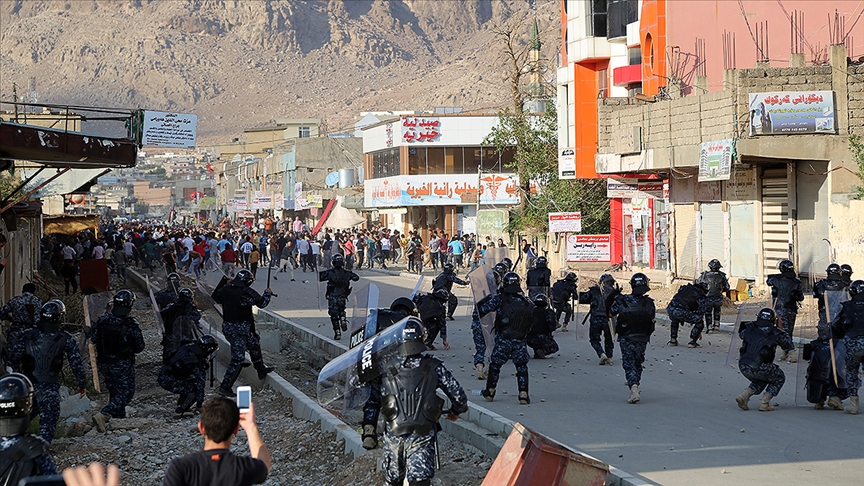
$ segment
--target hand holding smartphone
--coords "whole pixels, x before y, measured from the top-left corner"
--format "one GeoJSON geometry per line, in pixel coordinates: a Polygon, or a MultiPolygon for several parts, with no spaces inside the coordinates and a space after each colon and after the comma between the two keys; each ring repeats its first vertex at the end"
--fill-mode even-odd
{"type": "Polygon", "coordinates": [[[251,386],[239,386],[237,389],[237,405],[241,414],[248,413],[250,408],[251,400],[251,386]]]}

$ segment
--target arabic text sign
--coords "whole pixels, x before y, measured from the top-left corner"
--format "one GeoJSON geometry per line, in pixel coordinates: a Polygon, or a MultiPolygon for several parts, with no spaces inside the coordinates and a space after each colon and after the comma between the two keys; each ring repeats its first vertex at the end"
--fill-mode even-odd
{"type": "Polygon", "coordinates": [[[561,149],[559,153],[558,162],[559,179],[575,179],[575,150],[572,148],[561,149]]]}
{"type": "Polygon", "coordinates": [[[409,117],[403,119],[401,129],[403,142],[407,144],[437,141],[441,133],[441,124],[439,118],[409,117]]]}
{"type": "Polygon", "coordinates": [[[606,262],[611,260],[611,240],[610,235],[568,235],[567,240],[567,261],[582,262],[606,262]]]}
{"type": "Polygon", "coordinates": [[[825,133],[832,134],[836,133],[834,104],[834,91],[814,91],[812,92],[793,92],[753,93],[749,94],[750,128],[750,135],[796,134],[801,133],[825,133]]]}
{"type": "Polygon", "coordinates": [[[732,158],[733,142],[731,139],[702,143],[700,147],[700,154],[698,178],[698,182],[726,180],[730,178],[732,158]]]}
{"type": "Polygon", "coordinates": [[[165,147],[186,148],[195,147],[197,134],[197,115],[151,111],[145,111],[142,138],[142,145],[147,145],[165,147]]]}
{"type": "MultiPolygon", "coordinates": [[[[406,206],[463,205],[463,196],[478,193],[478,177],[472,174],[442,174],[438,175],[395,176],[380,179],[366,180],[364,187],[364,203],[366,207],[399,207],[406,206]]],[[[480,204],[519,204],[519,178],[514,174],[500,173],[502,174],[484,174],[480,179],[480,204]]]]}
{"type": "Polygon", "coordinates": [[[548,213],[548,231],[556,233],[579,233],[582,231],[581,220],[581,212],[557,212],[557,213],[548,213]]]}

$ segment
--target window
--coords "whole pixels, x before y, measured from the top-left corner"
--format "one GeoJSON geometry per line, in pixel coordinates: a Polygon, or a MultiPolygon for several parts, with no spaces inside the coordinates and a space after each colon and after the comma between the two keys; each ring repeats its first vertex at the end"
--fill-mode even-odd
{"type": "Polygon", "coordinates": [[[654,52],[653,39],[650,33],[646,33],[645,40],[645,44],[643,48],[643,56],[647,61],[647,65],[649,69],[649,74],[654,74],[654,52]]]}
{"type": "Polygon", "coordinates": [[[298,138],[311,138],[311,128],[307,126],[302,126],[298,128],[298,132],[299,132],[298,138]]]}
{"type": "Polygon", "coordinates": [[[409,155],[409,175],[423,175],[430,173],[430,169],[427,165],[426,147],[409,147],[408,151],[409,155]]]}
{"type": "Polygon", "coordinates": [[[461,174],[465,173],[464,169],[463,152],[463,147],[449,147],[445,149],[445,172],[449,174],[461,174]]]}
{"type": "Polygon", "coordinates": [[[481,161],[481,149],[478,147],[465,147],[463,152],[464,156],[464,174],[476,174],[481,161]]]}
{"type": "Polygon", "coordinates": [[[373,165],[372,170],[372,178],[379,178],[395,176],[400,174],[398,149],[387,149],[372,153],[372,161],[373,165]]]}
{"type": "Polygon", "coordinates": [[[607,9],[607,39],[612,39],[626,37],[626,29],[627,25],[638,20],[638,0],[608,0],[607,9]]]}
{"type": "Polygon", "coordinates": [[[587,31],[587,36],[592,37],[607,37],[607,19],[606,14],[607,0],[586,0],[587,6],[586,17],[587,23],[586,27],[587,31]]]}
{"type": "Polygon", "coordinates": [[[597,72],[598,98],[608,98],[608,70],[604,69],[597,72]]]}
{"type": "Polygon", "coordinates": [[[639,47],[628,48],[628,65],[637,65],[641,64],[642,59],[642,55],[641,50],[639,47]]]}
{"type": "Polygon", "coordinates": [[[453,173],[450,171],[445,171],[445,158],[444,154],[445,150],[443,147],[430,147],[426,149],[427,153],[428,174],[438,174],[453,173]]]}

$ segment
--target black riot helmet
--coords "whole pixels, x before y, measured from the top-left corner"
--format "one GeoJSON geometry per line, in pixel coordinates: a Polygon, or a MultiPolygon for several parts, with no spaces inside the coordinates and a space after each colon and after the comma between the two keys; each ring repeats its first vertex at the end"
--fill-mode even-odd
{"type": "Polygon", "coordinates": [[[202,335],[197,342],[198,346],[207,354],[211,354],[218,349],[218,342],[213,336],[209,335],[202,335]]]}
{"type": "Polygon", "coordinates": [[[506,267],[509,272],[511,270],[513,266],[513,262],[512,261],[509,257],[506,257],[501,260],[501,261],[506,267]]]}
{"type": "Polygon", "coordinates": [[[42,331],[48,333],[53,333],[58,331],[60,325],[65,318],[66,310],[65,304],[61,301],[56,299],[47,302],[42,306],[37,326],[42,331]]]}
{"type": "Polygon", "coordinates": [[[769,308],[764,308],[757,313],[757,318],[756,322],[759,324],[765,324],[773,326],[776,325],[777,319],[776,315],[773,309],[769,308]]]}
{"type": "Polygon", "coordinates": [[[702,291],[706,293],[707,293],[709,289],[709,285],[707,282],[703,281],[696,281],[692,284],[698,288],[702,291]]]}
{"type": "Polygon", "coordinates": [[[787,259],[783,259],[785,260],[780,261],[778,265],[778,268],[781,273],[794,272],[794,266],[793,262],[787,259]]]}
{"type": "Polygon", "coordinates": [[[650,280],[645,274],[640,272],[633,275],[630,280],[631,289],[634,294],[643,294],[649,290],[648,284],[650,280]]]}
{"type": "Polygon", "coordinates": [[[539,256],[535,261],[535,266],[538,268],[546,268],[548,264],[548,259],[544,256],[539,256]]]}
{"type": "Polygon", "coordinates": [[[513,272],[508,272],[502,276],[502,286],[508,287],[506,286],[521,285],[521,277],[517,273],[513,272]]]}
{"type": "Polygon", "coordinates": [[[433,296],[442,301],[447,301],[449,297],[450,294],[446,289],[440,288],[433,292],[433,296]]]}
{"type": "Polygon", "coordinates": [[[113,298],[113,305],[112,314],[122,317],[127,315],[130,313],[136,299],[134,294],[132,291],[124,289],[117,292],[113,298]]]}
{"type": "Polygon", "coordinates": [[[718,259],[711,259],[713,260],[709,261],[708,266],[711,271],[718,271],[721,267],[722,269],[722,265],[718,259]]]}
{"type": "Polygon", "coordinates": [[[427,350],[425,342],[426,336],[426,331],[419,318],[413,317],[409,317],[403,328],[402,335],[402,343],[399,348],[399,354],[402,356],[410,356],[417,355],[427,350]]]}
{"type": "Polygon", "coordinates": [[[850,296],[853,300],[860,301],[864,301],[864,280],[856,280],[849,285],[848,292],[850,296]]]}
{"type": "Polygon", "coordinates": [[[599,284],[602,286],[611,286],[615,284],[615,280],[613,276],[609,274],[602,274],[599,279],[599,284]]]}
{"type": "Polygon", "coordinates": [[[853,270],[850,264],[844,264],[840,266],[841,271],[841,275],[848,280],[851,276],[853,274],[853,270]]]}
{"type": "Polygon", "coordinates": [[[18,373],[12,373],[0,378],[0,437],[11,437],[23,435],[27,432],[30,424],[30,416],[32,409],[34,391],[32,383],[25,375],[18,373]]]}
{"type": "Polygon", "coordinates": [[[341,254],[336,254],[331,257],[331,265],[334,267],[340,268],[344,266],[344,256],[341,254]]]}
{"type": "Polygon", "coordinates": [[[831,263],[826,269],[827,277],[828,280],[841,280],[842,278],[841,269],[840,265],[835,263],[831,263]]]}
{"type": "Polygon", "coordinates": [[[540,308],[544,308],[548,306],[549,302],[547,296],[541,293],[538,293],[533,296],[532,300],[535,306],[540,308]]]}
{"type": "Polygon", "coordinates": [[[565,277],[565,280],[573,282],[577,282],[578,280],[576,273],[572,272],[568,272],[565,277]]]}
{"type": "Polygon", "coordinates": [[[249,271],[244,269],[239,271],[235,277],[235,281],[236,280],[244,284],[248,287],[253,283],[255,279],[253,274],[249,271]]]}
{"type": "Polygon", "coordinates": [[[178,274],[173,272],[167,275],[167,281],[176,285],[180,284],[180,278],[178,274]]]}
{"type": "Polygon", "coordinates": [[[194,295],[191,289],[187,288],[181,288],[178,293],[178,302],[192,302],[194,299],[194,295]]]}
{"type": "Polygon", "coordinates": [[[399,297],[392,302],[390,306],[390,310],[403,313],[407,316],[417,316],[417,311],[415,303],[410,299],[406,297],[399,297]]]}
{"type": "Polygon", "coordinates": [[[445,272],[453,272],[454,270],[454,265],[450,263],[447,263],[442,266],[442,270],[445,272]]]}
{"type": "Polygon", "coordinates": [[[508,271],[507,267],[504,263],[500,262],[493,267],[493,271],[497,273],[499,277],[504,275],[508,271]]]}

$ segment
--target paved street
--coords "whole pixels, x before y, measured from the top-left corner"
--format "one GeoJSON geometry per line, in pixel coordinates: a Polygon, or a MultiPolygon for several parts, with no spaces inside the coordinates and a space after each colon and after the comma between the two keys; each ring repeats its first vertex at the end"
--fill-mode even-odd
{"type": "MultiPolygon", "coordinates": [[[[600,366],[588,342],[577,342],[574,332],[555,334],[562,351],[550,359],[529,361],[532,405],[519,406],[513,364],[504,365],[495,402],[489,403],[470,391],[481,390],[484,383],[476,379],[471,363],[473,348],[470,329],[470,296],[468,288],[454,287],[461,302],[454,321],[447,324],[452,350],[434,352],[452,370],[474,402],[631,473],[636,473],[662,484],[785,484],[862,484],[864,480],[864,415],[854,416],[836,411],[795,407],[794,389],[797,364],[780,363],[788,379],[779,397],[775,398],[776,412],[757,412],[758,398],[751,399],[751,412],[742,412],[733,400],[748,383],[736,369],[724,367],[729,345],[729,334],[705,336],[702,349],[667,348],[668,327],[660,324],[648,349],[642,383],[642,399],[639,405],[626,404],[628,393],[616,346],[615,366],[600,366]]],[[[325,301],[321,312],[318,308],[314,274],[297,271],[293,283],[284,272],[270,285],[279,296],[273,299],[269,309],[328,336],[332,336],[325,301]]],[[[355,292],[373,281],[381,291],[381,306],[388,306],[394,298],[410,294],[416,280],[361,270],[361,281],[354,284],[355,292]]],[[[255,289],[264,290],[267,269],[259,270],[255,289]]],[[[208,284],[215,285],[218,273],[209,272],[208,284]]]]}

